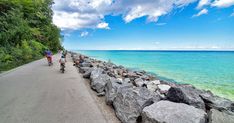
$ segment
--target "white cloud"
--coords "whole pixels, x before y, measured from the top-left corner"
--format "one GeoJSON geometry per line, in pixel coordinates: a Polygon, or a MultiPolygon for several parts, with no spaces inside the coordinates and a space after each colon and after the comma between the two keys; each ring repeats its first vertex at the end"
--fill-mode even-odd
{"type": "Polygon", "coordinates": [[[206,5],[209,5],[211,1],[212,0],[200,0],[198,4],[197,9],[199,9],[206,5]]]}
{"type": "Polygon", "coordinates": [[[88,36],[89,32],[85,31],[83,32],[81,32],[80,36],[83,37],[84,37],[88,36]]]}
{"type": "Polygon", "coordinates": [[[233,5],[234,5],[234,0],[216,0],[210,5],[221,8],[229,7],[233,5]]]}
{"type": "Polygon", "coordinates": [[[117,0],[112,6],[113,7],[115,15],[122,14],[124,21],[128,23],[135,19],[145,16],[147,17],[147,21],[150,22],[157,22],[158,18],[161,16],[168,14],[172,9],[188,5],[188,4],[193,2],[197,0],[133,0],[117,0]]]}
{"type": "MultiPolygon", "coordinates": [[[[178,8],[184,7],[190,4],[198,1],[198,0],[54,0],[55,4],[53,6],[53,10],[54,14],[53,19],[54,24],[55,24],[63,30],[79,30],[91,28],[92,29],[98,28],[99,29],[110,29],[107,22],[105,20],[105,16],[110,15],[120,15],[126,23],[128,23],[138,18],[145,17],[147,18],[147,22],[157,22],[160,17],[166,15],[172,11],[178,8]]],[[[197,8],[201,8],[206,5],[209,5],[217,7],[226,7],[230,6],[234,4],[234,0],[215,0],[210,4],[211,0],[199,0],[199,1],[197,8]]],[[[208,10],[204,9],[196,15],[199,16],[203,14],[207,14],[208,10]]]]}
{"type": "Polygon", "coordinates": [[[108,27],[109,24],[105,22],[102,22],[98,24],[97,27],[97,28],[102,29],[110,29],[109,25],[108,27]]]}
{"type": "Polygon", "coordinates": [[[55,0],[55,5],[53,5],[54,16],[53,17],[53,21],[56,25],[64,30],[70,29],[73,30],[78,30],[82,29],[91,28],[110,29],[104,19],[105,15],[121,15],[124,21],[128,23],[135,19],[146,16],[148,22],[157,22],[158,18],[169,13],[172,9],[188,5],[188,4],[197,1],[195,0],[140,0],[86,0],[55,0]]]}
{"type": "Polygon", "coordinates": [[[53,19],[53,23],[59,27],[63,29],[74,29],[90,28],[94,28],[97,23],[98,22],[99,22],[101,17],[99,15],[95,14],[88,14],[76,12],[57,11],[55,11],[54,14],[53,19]]]}
{"type": "Polygon", "coordinates": [[[110,4],[112,0],[54,0],[55,4],[53,6],[53,10],[54,14],[53,19],[53,23],[59,27],[63,30],[77,30],[91,28],[97,28],[97,25],[100,23],[105,22],[103,21],[106,9],[110,4]]]}
{"type": "Polygon", "coordinates": [[[202,9],[200,12],[192,16],[192,17],[196,17],[206,14],[208,14],[208,10],[206,9],[202,9]]]}

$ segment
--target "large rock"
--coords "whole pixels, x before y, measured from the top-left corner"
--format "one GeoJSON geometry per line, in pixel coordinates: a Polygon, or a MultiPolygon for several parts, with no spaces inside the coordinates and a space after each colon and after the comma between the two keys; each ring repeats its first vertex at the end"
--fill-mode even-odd
{"type": "Polygon", "coordinates": [[[154,102],[156,102],[160,100],[159,96],[152,94],[148,89],[143,87],[138,87],[140,88],[119,88],[117,94],[116,98],[114,99],[113,104],[117,117],[124,123],[136,123],[136,122],[142,111],[144,107],[151,105],[154,102]]]}
{"type": "Polygon", "coordinates": [[[108,75],[104,74],[100,74],[98,77],[94,78],[92,78],[91,83],[91,88],[95,90],[96,92],[100,93],[104,91],[106,84],[109,80],[110,78],[108,75]]]}
{"type": "Polygon", "coordinates": [[[142,87],[144,84],[144,80],[140,78],[138,78],[134,80],[134,85],[138,87],[142,87]]]}
{"type": "Polygon", "coordinates": [[[87,69],[83,75],[83,78],[85,78],[89,79],[91,75],[91,73],[93,70],[93,68],[88,68],[90,69],[87,69]]]}
{"type": "Polygon", "coordinates": [[[167,93],[168,91],[168,90],[172,87],[166,84],[159,84],[158,87],[161,93],[167,93]]]}
{"type": "Polygon", "coordinates": [[[175,87],[171,87],[168,92],[167,95],[167,99],[171,101],[176,102],[184,103],[194,106],[194,107],[199,108],[205,110],[205,105],[204,101],[200,98],[199,94],[195,88],[190,86],[179,86],[175,87]]]}
{"type": "Polygon", "coordinates": [[[203,110],[195,108],[195,107],[187,105],[188,104],[169,102],[171,101],[159,101],[149,106],[144,108],[142,112],[142,117],[143,123],[205,123],[206,121],[207,116],[205,112],[203,110]]]}
{"type": "Polygon", "coordinates": [[[90,67],[80,67],[79,70],[80,73],[84,73],[90,69],[90,67]]]}
{"type": "Polygon", "coordinates": [[[81,65],[79,66],[84,67],[92,67],[92,64],[89,62],[84,62],[79,64],[81,65]]]}
{"type": "Polygon", "coordinates": [[[98,92],[99,93],[103,92],[105,88],[106,84],[110,79],[111,78],[107,75],[102,73],[103,71],[103,70],[99,68],[95,68],[91,73],[90,77],[91,81],[91,88],[98,92]]]}
{"type": "Polygon", "coordinates": [[[147,83],[147,87],[151,92],[155,92],[157,90],[158,86],[156,86],[160,84],[160,81],[158,80],[153,80],[155,81],[151,81],[147,83]]]}
{"type": "Polygon", "coordinates": [[[99,68],[93,68],[93,71],[92,71],[90,76],[91,80],[96,78],[101,74],[103,73],[103,69],[99,68]]]}
{"type": "Polygon", "coordinates": [[[200,93],[200,97],[202,98],[206,105],[207,109],[209,109],[213,108],[219,110],[224,111],[228,110],[234,112],[234,102],[230,100],[220,97],[214,95],[209,91],[204,91],[200,93]]]}
{"type": "Polygon", "coordinates": [[[221,112],[215,109],[211,109],[208,115],[209,117],[209,123],[234,123],[234,115],[233,114],[229,114],[225,112],[221,112]]]}
{"type": "Polygon", "coordinates": [[[128,78],[124,78],[123,83],[130,83],[132,81],[128,78]]]}
{"type": "Polygon", "coordinates": [[[127,88],[132,88],[133,86],[133,85],[129,83],[124,83],[122,86],[119,82],[118,84],[118,79],[112,78],[110,78],[110,81],[108,81],[105,87],[105,93],[106,91],[105,95],[106,99],[106,104],[111,105],[112,105],[113,101],[115,98],[117,94],[118,89],[121,87],[124,88],[122,87],[127,88]]]}

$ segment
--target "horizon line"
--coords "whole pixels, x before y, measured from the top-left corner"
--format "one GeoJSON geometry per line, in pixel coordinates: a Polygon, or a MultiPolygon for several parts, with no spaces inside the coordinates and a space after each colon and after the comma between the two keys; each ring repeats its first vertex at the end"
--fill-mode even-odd
{"type": "Polygon", "coordinates": [[[234,51],[234,49],[69,49],[67,50],[76,51],[234,51]]]}

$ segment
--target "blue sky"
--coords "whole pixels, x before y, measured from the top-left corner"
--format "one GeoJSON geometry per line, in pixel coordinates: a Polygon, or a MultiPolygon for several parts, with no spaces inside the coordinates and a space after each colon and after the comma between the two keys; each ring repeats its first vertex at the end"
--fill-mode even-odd
{"type": "Polygon", "coordinates": [[[53,6],[54,14],[54,24],[55,24],[62,29],[62,35],[64,35],[63,44],[66,49],[91,50],[155,50],[196,49],[200,50],[207,49],[218,50],[223,49],[227,50],[234,49],[234,0],[169,0],[165,2],[165,0],[67,0],[62,2],[61,0],[55,0],[55,5],[53,6]]]}

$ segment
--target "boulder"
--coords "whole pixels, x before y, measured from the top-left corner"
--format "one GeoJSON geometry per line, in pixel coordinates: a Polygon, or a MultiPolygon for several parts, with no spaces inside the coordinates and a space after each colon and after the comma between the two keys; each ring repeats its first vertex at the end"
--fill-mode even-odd
{"type": "Polygon", "coordinates": [[[124,78],[123,83],[130,83],[132,81],[128,78],[124,78]]]}
{"type": "Polygon", "coordinates": [[[152,92],[155,92],[158,88],[158,86],[156,85],[160,84],[160,81],[158,80],[153,80],[155,81],[151,81],[146,84],[147,88],[152,92]]]}
{"type": "Polygon", "coordinates": [[[90,69],[87,69],[83,75],[83,78],[85,78],[89,79],[91,75],[91,73],[93,70],[93,68],[88,68],[90,69]]]}
{"type": "Polygon", "coordinates": [[[209,119],[209,123],[234,123],[234,115],[233,114],[229,114],[225,112],[222,112],[215,109],[211,109],[209,113],[208,112],[209,119]]]}
{"type": "Polygon", "coordinates": [[[90,76],[91,80],[98,77],[99,75],[103,73],[103,69],[99,68],[93,68],[93,71],[92,71],[90,76]]]}
{"type": "Polygon", "coordinates": [[[117,117],[124,123],[136,123],[136,122],[140,115],[144,107],[151,105],[151,104],[160,100],[159,96],[153,94],[146,88],[140,87],[136,87],[138,88],[119,88],[115,99],[114,98],[113,104],[117,117]]]}
{"type": "Polygon", "coordinates": [[[115,98],[117,94],[117,92],[120,87],[123,88],[131,88],[134,86],[130,83],[119,84],[117,81],[118,81],[118,80],[114,78],[110,78],[110,81],[108,81],[105,87],[105,93],[106,91],[105,95],[106,99],[106,104],[111,105],[112,105],[113,101],[115,98]]]}
{"type": "Polygon", "coordinates": [[[127,77],[131,79],[132,80],[137,79],[135,78],[139,78],[139,76],[135,73],[132,71],[128,71],[127,75],[124,77],[127,77]]]}
{"type": "Polygon", "coordinates": [[[206,105],[206,107],[208,110],[212,108],[222,111],[226,111],[228,110],[234,112],[234,102],[230,100],[220,97],[214,95],[209,91],[203,91],[201,92],[200,93],[200,97],[202,98],[206,105]]]}
{"type": "Polygon", "coordinates": [[[168,90],[167,97],[168,100],[175,102],[185,103],[193,106],[197,108],[199,108],[205,110],[205,104],[197,92],[197,90],[195,90],[195,88],[188,86],[178,86],[176,87],[172,87],[168,90]]]}
{"type": "Polygon", "coordinates": [[[164,84],[159,84],[158,87],[160,91],[160,93],[167,93],[168,91],[171,87],[171,86],[164,84]]]}
{"type": "Polygon", "coordinates": [[[84,67],[92,67],[92,64],[89,62],[84,62],[79,64],[81,65],[79,66],[84,67]]]}
{"type": "Polygon", "coordinates": [[[138,78],[134,80],[134,85],[138,87],[142,87],[144,83],[144,80],[140,78],[138,78]]]}
{"type": "Polygon", "coordinates": [[[108,75],[104,74],[100,74],[98,77],[94,78],[92,78],[91,83],[91,88],[95,90],[96,92],[100,93],[104,91],[106,84],[109,80],[110,77],[108,75]]]}
{"type": "Polygon", "coordinates": [[[80,67],[79,70],[80,73],[84,73],[90,69],[90,67],[80,67]]]}
{"type": "Polygon", "coordinates": [[[206,121],[207,115],[203,110],[195,108],[195,107],[182,103],[176,103],[168,101],[160,101],[144,108],[142,112],[142,122],[145,123],[205,123],[206,121]]]}
{"type": "Polygon", "coordinates": [[[107,75],[102,73],[103,71],[103,70],[99,68],[95,68],[91,73],[90,77],[91,79],[91,88],[98,92],[99,93],[103,92],[106,84],[109,80],[111,78],[107,75]]]}

